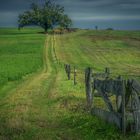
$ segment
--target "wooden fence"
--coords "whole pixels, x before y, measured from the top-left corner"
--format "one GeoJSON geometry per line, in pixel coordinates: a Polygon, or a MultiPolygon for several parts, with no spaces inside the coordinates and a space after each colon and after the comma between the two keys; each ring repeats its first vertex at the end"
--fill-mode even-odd
{"type": "MultiPolygon", "coordinates": [[[[92,115],[95,115],[103,119],[108,122],[115,124],[117,127],[121,129],[124,134],[126,133],[126,130],[137,133],[140,133],[140,84],[138,81],[134,80],[125,80],[121,78],[121,76],[116,77],[118,78],[111,78],[110,73],[110,69],[106,68],[104,73],[94,73],[94,71],[90,67],[85,69],[85,88],[87,104],[88,109],[90,109],[92,115]],[[106,105],[107,109],[103,109],[95,105],[94,106],[95,96],[95,91],[97,96],[97,93],[99,97],[103,99],[103,100],[106,105]],[[112,103],[111,99],[113,97],[114,101],[112,103]]],[[[65,65],[65,70],[67,74],[69,80],[70,80],[71,70],[71,66],[68,64],[65,65]]],[[[74,69],[74,73],[73,71],[74,77],[74,85],[76,85],[76,78],[77,72],[75,66],[74,69]]]]}

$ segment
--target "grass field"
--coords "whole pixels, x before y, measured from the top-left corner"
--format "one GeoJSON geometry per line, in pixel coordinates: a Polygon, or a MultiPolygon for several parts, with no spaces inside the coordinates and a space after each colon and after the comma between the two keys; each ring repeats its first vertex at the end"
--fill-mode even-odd
{"type": "MultiPolygon", "coordinates": [[[[27,40],[32,48],[39,46],[38,51],[33,49],[34,54],[32,58],[35,63],[29,63],[32,67],[36,62],[36,70],[41,67],[40,71],[28,76],[21,82],[9,90],[3,93],[3,90],[0,90],[1,101],[0,102],[0,139],[3,140],[103,140],[140,140],[140,135],[129,134],[125,136],[114,126],[105,122],[94,116],[91,116],[89,111],[86,108],[85,92],[83,80],[84,80],[84,73],[76,75],[78,84],[74,87],[73,80],[68,81],[63,66],[64,63],[69,63],[76,66],[81,72],[87,66],[92,66],[97,71],[103,71],[105,67],[110,67],[114,75],[121,74],[127,77],[132,75],[139,79],[140,67],[140,47],[139,49],[140,42],[139,40],[140,32],[115,31],[111,32],[101,31],[97,32],[93,31],[85,31],[85,30],[63,35],[45,35],[37,34],[35,30],[24,29],[21,33],[18,33],[14,30],[9,29],[1,31],[2,36],[7,36],[3,34],[10,34],[9,40],[15,41],[14,34],[21,42],[27,40]],[[56,58],[60,61],[60,64],[57,63],[56,58]],[[24,36],[24,40],[23,40],[22,36],[24,36]],[[43,44],[45,39],[45,45],[43,44]]],[[[19,47],[20,43],[15,45],[11,44],[8,49],[15,46],[19,47]]],[[[32,50],[31,48],[27,51],[26,49],[25,57],[32,50]]],[[[22,58],[20,65],[26,65],[27,61],[22,62],[22,58]]],[[[28,73],[35,72],[27,68],[28,73]]],[[[4,64],[0,62],[0,67],[4,64]]],[[[27,73],[24,70],[23,75],[27,73]]],[[[17,49],[13,52],[17,53],[17,49]]],[[[18,51],[23,51],[20,48],[18,51]]],[[[12,67],[17,67],[17,64],[12,67]]],[[[10,54],[12,51],[9,51],[10,54]]]]}
{"type": "Polygon", "coordinates": [[[35,72],[39,69],[41,69],[43,64],[42,59],[42,53],[45,37],[41,34],[37,34],[35,33],[41,30],[35,29],[33,30],[27,29],[19,31],[16,29],[2,29],[1,27],[0,32],[0,86],[4,85],[5,84],[10,81],[13,81],[22,79],[22,77],[33,72],[35,72]]]}
{"type": "Polygon", "coordinates": [[[79,32],[61,36],[57,36],[58,47],[56,49],[57,54],[61,62],[68,63],[69,63],[78,67],[76,68],[84,68],[88,66],[94,67],[92,69],[96,72],[104,71],[104,67],[109,67],[114,75],[120,75],[128,77],[132,76],[133,78],[135,77],[139,78],[140,70],[140,46],[139,48],[140,42],[140,32],[124,31],[79,31],[79,32]]]}

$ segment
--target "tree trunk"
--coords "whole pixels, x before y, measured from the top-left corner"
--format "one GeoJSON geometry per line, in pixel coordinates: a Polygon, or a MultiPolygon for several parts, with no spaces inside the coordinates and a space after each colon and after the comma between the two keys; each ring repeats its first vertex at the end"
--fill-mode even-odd
{"type": "Polygon", "coordinates": [[[48,30],[48,28],[44,28],[45,32],[46,34],[48,30]]]}

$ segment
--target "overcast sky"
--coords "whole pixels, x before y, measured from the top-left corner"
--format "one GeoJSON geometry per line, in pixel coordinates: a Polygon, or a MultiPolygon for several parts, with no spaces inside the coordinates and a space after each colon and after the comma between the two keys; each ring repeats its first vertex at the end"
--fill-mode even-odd
{"type": "MultiPolygon", "coordinates": [[[[72,18],[75,27],[88,28],[94,28],[96,24],[97,25],[102,29],[110,27],[117,29],[140,29],[140,0],[56,0],[59,4],[63,5],[65,8],[66,13],[72,18]]],[[[12,27],[13,26],[17,26],[17,19],[18,15],[24,11],[29,9],[29,6],[32,2],[41,3],[45,0],[0,0],[0,26],[8,26],[12,27]]]]}

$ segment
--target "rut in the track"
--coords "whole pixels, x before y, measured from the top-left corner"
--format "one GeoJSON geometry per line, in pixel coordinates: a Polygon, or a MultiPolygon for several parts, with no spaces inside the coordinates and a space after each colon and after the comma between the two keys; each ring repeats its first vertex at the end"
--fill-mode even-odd
{"type": "MultiPolygon", "coordinates": [[[[43,54],[43,70],[28,79],[23,83],[20,85],[15,89],[9,93],[7,98],[3,101],[3,104],[5,104],[5,107],[0,111],[4,113],[0,115],[4,118],[4,122],[2,125],[0,129],[10,131],[10,132],[13,136],[17,135],[17,131],[22,135],[25,131],[29,132],[33,130],[28,128],[32,127],[34,127],[29,125],[35,125],[37,123],[39,123],[36,127],[40,126],[44,121],[44,119],[46,123],[47,119],[45,114],[51,111],[51,110],[48,105],[46,109],[46,105],[49,100],[49,98],[52,98],[53,86],[57,78],[57,70],[56,66],[57,64],[53,62],[53,53],[54,37],[52,36],[47,36],[46,39],[43,54]],[[31,120],[35,121],[35,124],[34,123],[32,124],[31,120]],[[38,118],[40,121],[38,122],[38,118]],[[46,112],[46,113],[43,112],[47,111],[46,112]]],[[[9,136],[4,132],[2,139],[3,138],[11,139],[12,137],[12,136],[9,136]]]]}

